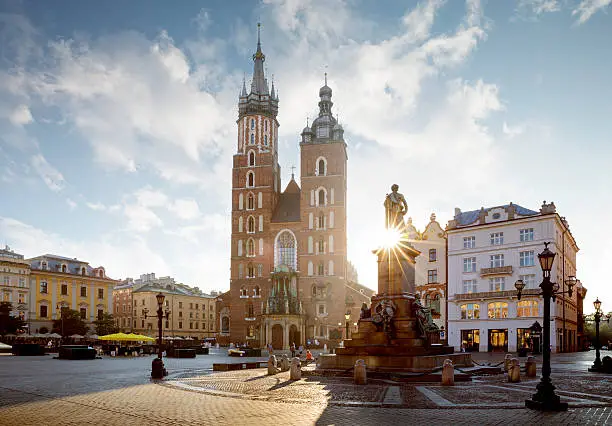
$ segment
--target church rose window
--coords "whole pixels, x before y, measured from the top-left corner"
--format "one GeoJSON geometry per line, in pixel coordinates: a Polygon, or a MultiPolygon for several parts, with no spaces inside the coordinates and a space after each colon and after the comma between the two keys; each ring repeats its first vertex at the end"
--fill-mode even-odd
{"type": "Polygon", "coordinates": [[[276,266],[284,265],[288,267],[292,270],[296,270],[296,242],[294,236],[288,231],[283,231],[277,238],[276,244],[277,256],[276,262],[276,266]]]}

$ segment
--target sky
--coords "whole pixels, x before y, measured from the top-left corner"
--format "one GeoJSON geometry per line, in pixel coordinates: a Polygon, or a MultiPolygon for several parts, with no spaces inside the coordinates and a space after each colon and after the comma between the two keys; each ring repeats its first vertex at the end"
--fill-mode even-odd
{"type": "Polygon", "coordinates": [[[348,148],[348,258],[356,265],[361,283],[376,289],[376,263],[372,253],[384,224],[382,203],[393,182],[406,197],[414,224],[422,231],[433,211],[444,228],[457,206],[464,211],[512,203],[537,211],[544,200],[554,201],[580,247],[577,275],[588,289],[585,312],[590,312],[596,296],[612,311],[612,285],[607,281],[606,261],[612,260],[612,233],[605,217],[612,208],[612,110],[609,71],[612,67],[612,0],[405,1],[333,0],[195,1],[174,2],[157,0],[58,1],[0,0],[0,241],[28,258],[50,252],[104,266],[116,280],[151,272],[206,290],[228,290],[232,155],[236,149],[237,100],[244,75],[249,80],[259,21],[267,74],[279,91],[279,156],[284,187],[290,178],[290,167],[298,164],[300,131],[315,113],[325,71],[333,92],[334,109],[344,127],[348,148]]]}

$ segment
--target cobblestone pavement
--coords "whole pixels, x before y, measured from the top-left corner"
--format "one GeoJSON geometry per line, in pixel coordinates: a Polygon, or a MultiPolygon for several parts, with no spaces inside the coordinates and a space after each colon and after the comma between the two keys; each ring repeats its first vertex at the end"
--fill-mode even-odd
{"type": "MultiPolygon", "coordinates": [[[[320,382],[320,377],[303,379],[304,384],[289,383],[282,374],[269,378],[259,370],[207,375],[212,362],[219,359],[214,356],[187,360],[166,359],[166,365],[176,377],[161,384],[148,381],[151,358],[137,359],[108,359],[92,361],[63,361],[41,358],[0,357],[0,425],[60,425],[93,424],[119,425],[190,424],[297,424],[346,425],[419,424],[445,425],[480,424],[526,425],[533,424],[576,424],[599,425],[612,424],[611,389],[596,398],[592,395],[607,387],[595,384],[580,396],[576,387],[567,391],[567,395],[603,404],[584,408],[572,408],[566,413],[542,413],[522,408],[499,408],[502,401],[479,408],[461,408],[462,395],[475,395],[484,387],[516,387],[516,392],[499,389],[500,393],[509,392],[519,395],[519,400],[529,396],[535,386],[534,381],[510,385],[504,382],[502,376],[484,378],[470,384],[459,384],[448,393],[432,384],[412,384],[401,387],[401,400],[415,402],[418,394],[431,408],[382,408],[366,406],[346,406],[341,403],[354,400],[385,401],[387,384],[377,383],[335,395],[338,387],[352,388],[350,384],[331,378],[325,383],[320,382]],[[179,388],[172,383],[193,384],[206,383],[219,392],[234,392],[244,383],[261,382],[268,392],[275,393],[275,398],[263,401],[261,392],[242,393],[246,398],[223,396],[179,388]],[[441,405],[418,390],[419,386],[425,386],[453,405],[441,405]],[[405,394],[405,389],[413,389],[414,395],[405,394]]],[[[580,370],[571,375],[575,382],[583,382],[580,370]]],[[[587,382],[603,382],[610,379],[603,375],[587,382]]],[[[556,374],[554,380],[562,380],[561,374],[556,374]]]]}

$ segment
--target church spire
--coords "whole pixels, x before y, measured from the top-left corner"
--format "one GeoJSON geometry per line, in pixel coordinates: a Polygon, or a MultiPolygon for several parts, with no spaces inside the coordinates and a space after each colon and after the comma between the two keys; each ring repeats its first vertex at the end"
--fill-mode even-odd
{"type": "Polygon", "coordinates": [[[253,78],[251,86],[251,93],[261,95],[268,95],[268,90],[266,82],[264,70],[264,66],[265,56],[261,50],[260,33],[261,24],[258,22],[258,33],[257,48],[256,52],[253,56],[254,66],[253,78]]]}

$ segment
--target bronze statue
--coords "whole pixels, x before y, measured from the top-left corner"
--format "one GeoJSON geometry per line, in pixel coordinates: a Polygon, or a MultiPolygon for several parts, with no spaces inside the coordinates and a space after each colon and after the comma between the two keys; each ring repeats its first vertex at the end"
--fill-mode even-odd
{"type": "Polygon", "coordinates": [[[397,184],[393,184],[391,188],[392,192],[386,195],[386,198],[384,203],[386,216],[386,221],[385,225],[387,229],[392,228],[398,229],[402,233],[405,228],[404,215],[407,213],[408,209],[407,203],[404,197],[401,193],[397,192],[399,188],[397,184]]]}

